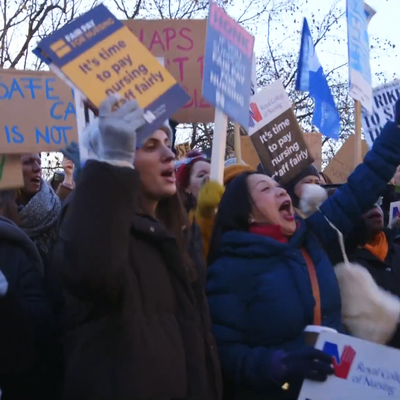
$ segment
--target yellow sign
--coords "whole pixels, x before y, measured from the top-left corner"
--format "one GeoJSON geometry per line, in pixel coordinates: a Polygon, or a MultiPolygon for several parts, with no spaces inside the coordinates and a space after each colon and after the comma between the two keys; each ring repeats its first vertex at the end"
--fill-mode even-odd
{"type": "Polygon", "coordinates": [[[118,93],[121,97],[120,105],[129,100],[137,100],[139,106],[145,110],[144,117],[148,123],[141,130],[142,135],[150,134],[188,102],[190,98],[184,89],[180,87],[172,76],[129,29],[110,12],[105,6],[101,4],[41,41],[34,53],[52,67],[56,66],[66,77],[66,82],[72,82],[89,100],[97,109],[108,96],[118,93]]]}
{"type": "Polygon", "coordinates": [[[130,31],[127,27],[123,27],[89,50],[63,67],[62,71],[85,93],[90,93],[90,100],[98,107],[105,98],[114,93],[120,93],[125,100],[137,99],[141,107],[145,108],[169,89],[176,83],[174,79],[130,31]]]}

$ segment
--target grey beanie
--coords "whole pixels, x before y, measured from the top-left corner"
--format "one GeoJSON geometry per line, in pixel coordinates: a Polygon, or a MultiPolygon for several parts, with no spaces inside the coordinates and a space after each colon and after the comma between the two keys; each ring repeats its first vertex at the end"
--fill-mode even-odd
{"type": "Polygon", "coordinates": [[[169,120],[167,120],[157,129],[159,129],[165,132],[168,136],[172,144],[173,137],[172,134],[172,129],[169,123],[169,120]]]}

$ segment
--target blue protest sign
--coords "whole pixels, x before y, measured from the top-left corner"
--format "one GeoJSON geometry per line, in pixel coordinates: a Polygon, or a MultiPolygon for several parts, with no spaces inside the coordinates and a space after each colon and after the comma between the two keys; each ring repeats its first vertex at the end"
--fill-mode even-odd
{"type": "Polygon", "coordinates": [[[372,93],[370,64],[369,53],[369,41],[367,29],[367,17],[365,12],[363,0],[347,0],[347,7],[346,11],[347,15],[348,33],[349,76],[349,88],[350,94],[353,99],[358,100],[367,111],[372,113],[372,102],[373,98],[372,93]]]}
{"type": "Polygon", "coordinates": [[[247,130],[249,123],[249,110],[252,69],[254,37],[229,16],[215,3],[211,1],[207,29],[207,33],[203,80],[203,97],[213,105],[221,110],[233,120],[241,125],[247,130]]]}

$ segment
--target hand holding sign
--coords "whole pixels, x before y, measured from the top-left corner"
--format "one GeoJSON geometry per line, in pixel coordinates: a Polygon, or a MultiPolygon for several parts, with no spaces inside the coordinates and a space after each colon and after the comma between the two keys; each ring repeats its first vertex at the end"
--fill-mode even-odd
{"type": "Polygon", "coordinates": [[[69,160],[73,163],[73,180],[76,181],[81,168],[80,155],[78,142],[72,141],[70,144],[63,149],[59,151],[64,155],[64,159],[69,160]]]}
{"type": "Polygon", "coordinates": [[[123,165],[132,166],[133,164],[137,138],[136,133],[138,129],[145,125],[146,121],[143,117],[144,113],[143,109],[139,107],[137,100],[128,101],[121,107],[114,112],[113,109],[120,99],[120,96],[112,95],[103,102],[99,108],[99,124],[100,140],[99,155],[102,160],[123,165]]]}
{"type": "Polygon", "coordinates": [[[71,179],[72,179],[73,174],[74,170],[74,166],[73,162],[69,159],[65,157],[64,157],[62,161],[62,166],[64,170],[66,178],[71,179]]]}

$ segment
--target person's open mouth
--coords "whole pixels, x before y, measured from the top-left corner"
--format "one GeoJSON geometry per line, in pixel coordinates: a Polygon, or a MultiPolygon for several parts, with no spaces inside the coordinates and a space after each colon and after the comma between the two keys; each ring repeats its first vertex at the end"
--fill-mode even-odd
{"type": "Polygon", "coordinates": [[[165,169],[161,172],[161,176],[166,179],[168,183],[175,183],[176,181],[175,172],[173,166],[170,167],[165,169]]]}
{"type": "Polygon", "coordinates": [[[31,179],[31,182],[36,185],[40,185],[41,183],[41,178],[39,177],[35,177],[31,179]]]}
{"type": "Polygon", "coordinates": [[[294,215],[292,207],[292,204],[290,200],[286,200],[280,205],[279,210],[280,213],[284,220],[285,219],[287,221],[294,221],[295,218],[294,215]]]}

